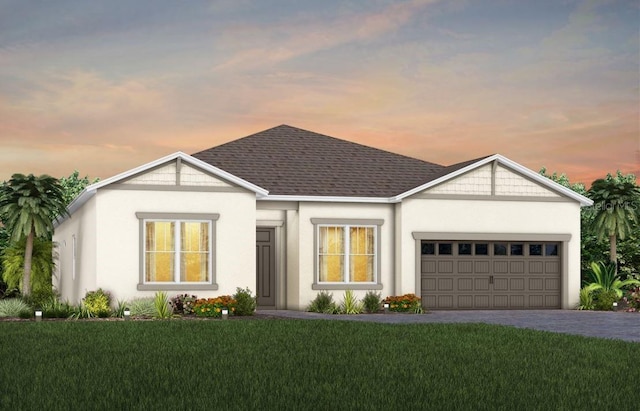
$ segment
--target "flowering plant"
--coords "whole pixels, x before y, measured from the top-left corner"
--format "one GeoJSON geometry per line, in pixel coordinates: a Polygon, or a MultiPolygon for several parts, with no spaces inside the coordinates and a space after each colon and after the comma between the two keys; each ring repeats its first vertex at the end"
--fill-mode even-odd
{"type": "Polygon", "coordinates": [[[631,312],[635,312],[640,310],[640,287],[636,287],[628,291],[622,300],[628,305],[627,311],[631,312]]]}
{"type": "Polygon", "coordinates": [[[226,295],[213,298],[201,299],[196,300],[193,306],[193,310],[196,316],[211,317],[218,318],[222,316],[222,309],[226,307],[229,311],[229,315],[233,315],[236,309],[237,301],[230,296],[226,295]]]}
{"type": "Polygon", "coordinates": [[[383,303],[389,303],[389,311],[402,312],[411,312],[418,313],[422,312],[421,299],[414,294],[407,294],[399,296],[392,296],[386,297],[383,303]]]}

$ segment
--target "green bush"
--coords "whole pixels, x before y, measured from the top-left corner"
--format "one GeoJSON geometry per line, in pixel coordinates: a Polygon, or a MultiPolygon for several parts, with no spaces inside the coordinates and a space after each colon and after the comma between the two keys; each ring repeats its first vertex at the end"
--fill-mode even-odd
{"type": "Polygon", "coordinates": [[[162,292],[156,292],[154,298],[155,316],[156,318],[165,319],[172,317],[172,311],[168,299],[166,292],[160,291],[162,292]]]}
{"type": "Polygon", "coordinates": [[[53,299],[57,298],[56,294],[53,290],[51,286],[48,287],[44,286],[45,287],[34,288],[31,294],[27,296],[23,296],[23,300],[29,305],[34,308],[41,308],[48,303],[53,299]]]}
{"type": "Polygon", "coordinates": [[[593,292],[591,287],[586,286],[581,288],[579,296],[579,301],[578,310],[594,310],[594,305],[593,292]]]}
{"type": "Polygon", "coordinates": [[[373,291],[368,291],[365,295],[363,299],[364,310],[369,313],[375,313],[380,310],[381,302],[381,294],[373,291]]]}
{"type": "Polygon", "coordinates": [[[127,308],[127,302],[124,300],[118,300],[116,308],[113,311],[112,315],[117,318],[123,318],[124,316],[124,312],[127,308]]]}
{"type": "Polygon", "coordinates": [[[613,303],[618,301],[618,297],[615,290],[600,290],[594,293],[595,302],[594,309],[601,311],[609,311],[613,310],[613,303]]]}
{"type": "Polygon", "coordinates": [[[343,301],[340,307],[340,312],[346,314],[359,314],[363,312],[364,307],[362,302],[358,300],[358,299],[355,295],[352,290],[346,290],[344,296],[343,301]]]}
{"type": "Polygon", "coordinates": [[[0,317],[18,317],[23,318],[20,314],[24,312],[28,313],[28,319],[31,315],[32,310],[30,306],[20,299],[18,298],[12,298],[10,299],[6,299],[0,300],[0,317]]]}
{"type": "Polygon", "coordinates": [[[84,305],[89,311],[92,315],[98,317],[102,318],[109,317],[111,313],[111,297],[109,293],[99,288],[98,290],[94,291],[87,292],[83,301],[84,305]]]}
{"type": "Polygon", "coordinates": [[[317,294],[316,298],[312,301],[306,311],[319,313],[334,314],[340,311],[337,306],[333,300],[333,295],[326,291],[322,291],[317,294]]]}
{"type": "Polygon", "coordinates": [[[74,310],[72,306],[67,302],[62,302],[56,297],[52,297],[50,300],[45,302],[41,306],[43,313],[43,318],[68,318],[73,314],[74,310]]]}
{"type": "Polygon", "coordinates": [[[70,314],[70,318],[75,319],[91,318],[95,316],[91,310],[86,306],[84,302],[82,302],[77,306],[73,307],[73,310],[71,316],[70,314]]]}
{"type": "Polygon", "coordinates": [[[240,316],[252,316],[256,309],[256,297],[252,296],[252,292],[248,287],[244,289],[238,287],[235,294],[233,295],[233,299],[236,300],[236,309],[234,314],[240,316]]]}
{"type": "Polygon", "coordinates": [[[154,303],[154,298],[148,297],[144,298],[140,298],[132,299],[128,304],[131,312],[131,316],[140,317],[152,317],[155,315],[156,311],[154,303]]]}

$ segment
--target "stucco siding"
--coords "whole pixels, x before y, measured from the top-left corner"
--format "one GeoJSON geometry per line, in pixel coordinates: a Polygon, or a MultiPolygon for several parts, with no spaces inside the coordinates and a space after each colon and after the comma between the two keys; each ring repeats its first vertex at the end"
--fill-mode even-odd
{"type": "Polygon", "coordinates": [[[206,297],[234,293],[237,287],[255,287],[255,224],[256,218],[255,195],[250,193],[190,192],[117,190],[105,189],[98,192],[97,197],[98,220],[97,225],[100,246],[96,256],[97,266],[97,277],[96,286],[111,291],[119,300],[153,295],[155,291],[144,291],[136,290],[140,280],[140,222],[136,216],[136,212],[147,213],[189,213],[220,214],[215,226],[215,242],[214,246],[216,282],[219,286],[219,290],[192,290],[166,291],[171,296],[180,293],[196,294],[200,297],[206,297]]]}
{"type": "Polygon", "coordinates": [[[61,298],[75,304],[79,302],[88,290],[94,290],[96,286],[96,270],[97,234],[95,227],[97,217],[96,210],[96,198],[93,197],[79,210],[71,217],[67,219],[55,229],[53,240],[57,245],[58,260],[56,266],[55,275],[53,279],[53,285],[60,292],[61,298]],[[75,260],[74,257],[74,244],[75,246],[75,260]]]}
{"type": "Polygon", "coordinates": [[[417,284],[419,276],[416,265],[416,242],[411,233],[420,232],[447,233],[501,233],[528,234],[567,234],[571,236],[566,248],[567,272],[562,273],[562,308],[572,308],[577,303],[580,284],[580,213],[578,204],[567,202],[486,201],[482,200],[474,201],[435,199],[409,199],[402,203],[401,236],[397,240],[401,248],[402,267],[399,294],[419,291],[417,284]]]}

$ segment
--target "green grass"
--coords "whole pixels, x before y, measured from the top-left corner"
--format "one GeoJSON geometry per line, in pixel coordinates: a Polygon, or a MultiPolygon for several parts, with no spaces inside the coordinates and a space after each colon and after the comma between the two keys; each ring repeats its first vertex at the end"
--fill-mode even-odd
{"type": "Polygon", "coordinates": [[[194,321],[84,321],[0,322],[0,409],[230,409],[283,410],[400,409],[638,409],[640,344],[556,334],[489,325],[443,324],[397,325],[331,321],[257,320],[194,321]]]}

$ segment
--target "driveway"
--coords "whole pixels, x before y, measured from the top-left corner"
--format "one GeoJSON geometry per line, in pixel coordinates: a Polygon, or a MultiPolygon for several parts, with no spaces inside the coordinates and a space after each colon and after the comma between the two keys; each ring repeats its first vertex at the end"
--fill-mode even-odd
{"type": "Polygon", "coordinates": [[[504,325],[546,331],[602,338],[617,339],[634,342],[640,342],[640,313],[582,311],[572,310],[554,310],[458,311],[434,311],[423,315],[394,313],[384,314],[339,315],[322,314],[288,310],[259,310],[257,314],[271,317],[301,319],[318,319],[408,324],[423,323],[482,323],[504,325]]]}

